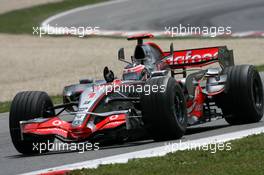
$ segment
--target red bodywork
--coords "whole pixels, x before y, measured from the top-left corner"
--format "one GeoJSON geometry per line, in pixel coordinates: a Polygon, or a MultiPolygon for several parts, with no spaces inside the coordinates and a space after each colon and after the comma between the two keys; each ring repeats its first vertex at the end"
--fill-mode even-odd
{"type": "Polygon", "coordinates": [[[93,130],[87,127],[82,125],[77,127],[73,127],[69,122],[64,121],[57,117],[52,117],[48,120],[44,122],[38,123],[33,123],[22,124],[22,129],[23,133],[27,134],[46,135],[55,135],[72,140],[82,140],[87,138],[93,133],[101,130],[115,128],[125,123],[125,115],[127,114],[121,114],[117,115],[114,115],[107,117],[101,122],[94,126],[97,128],[93,130]]]}

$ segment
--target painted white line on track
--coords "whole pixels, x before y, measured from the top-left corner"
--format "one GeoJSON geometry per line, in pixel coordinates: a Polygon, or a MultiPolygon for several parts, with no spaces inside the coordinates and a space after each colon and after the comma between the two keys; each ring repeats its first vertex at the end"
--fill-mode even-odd
{"type": "MultiPolygon", "coordinates": [[[[168,145],[161,146],[153,148],[138,151],[127,153],[111,156],[97,159],[80,162],[56,167],[52,168],[45,169],[37,171],[30,172],[23,175],[41,174],[50,173],[58,171],[68,171],[77,169],[88,168],[96,168],[100,165],[119,163],[127,163],[129,159],[140,158],[145,158],[150,157],[163,156],[169,153],[174,152],[180,150],[185,150],[191,147],[187,146],[190,145],[197,145],[201,146],[204,145],[220,143],[242,138],[251,135],[257,134],[264,133],[264,127],[257,127],[259,128],[255,128],[239,131],[223,134],[199,139],[187,141],[179,143],[171,143],[169,148],[168,150],[168,145]]],[[[192,148],[196,148],[194,147],[192,146],[192,148]]]]}
{"type": "Polygon", "coordinates": [[[41,26],[46,27],[44,26],[48,26],[49,23],[54,20],[70,14],[75,13],[79,11],[81,11],[94,8],[105,6],[114,4],[129,1],[127,0],[116,0],[112,1],[104,2],[101,3],[88,5],[81,7],[75,8],[71,10],[66,11],[50,17],[44,21],[42,22],[41,26]]]}

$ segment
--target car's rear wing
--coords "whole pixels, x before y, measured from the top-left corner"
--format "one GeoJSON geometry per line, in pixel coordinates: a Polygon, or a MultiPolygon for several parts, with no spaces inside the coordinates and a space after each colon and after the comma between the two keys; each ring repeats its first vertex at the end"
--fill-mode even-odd
{"type": "Polygon", "coordinates": [[[233,51],[232,50],[228,50],[226,46],[216,46],[218,47],[199,48],[195,49],[181,50],[177,51],[173,51],[172,55],[172,51],[168,52],[164,52],[164,56],[163,61],[167,63],[172,69],[188,68],[195,67],[201,67],[218,62],[221,66],[225,67],[234,65],[233,51]]]}

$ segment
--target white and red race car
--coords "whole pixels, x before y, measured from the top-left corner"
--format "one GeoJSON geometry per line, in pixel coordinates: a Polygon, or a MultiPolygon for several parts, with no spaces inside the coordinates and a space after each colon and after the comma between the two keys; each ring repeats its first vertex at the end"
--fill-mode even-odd
{"type": "Polygon", "coordinates": [[[234,65],[233,52],[224,46],[174,51],[172,43],[169,51],[165,52],[156,44],[152,42],[143,42],[143,39],[152,38],[152,34],[143,34],[129,37],[128,40],[138,40],[135,51],[130,61],[126,60],[123,47],[119,50],[118,55],[119,60],[127,63],[121,79],[116,79],[113,72],[105,66],[104,73],[104,80],[81,80],[79,84],[66,86],[63,91],[63,104],[54,106],[49,96],[45,92],[33,91],[19,92],[13,99],[10,111],[10,132],[14,146],[20,153],[27,154],[39,153],[32,148],[34,144],[39,143],[53,142],[55,138],[65,142],[95,142],[116,141],[120,142],[141,137],[146,134],[155,140],[177,139],[183,136],[188,126],[208,122],[215,118],[224,118],[229,124],[240,124],[256,122],[260,121],[263,115],[263,85],[259,74],[253,65],[234,65]],[[66,115],[73,115],[72,120],[67,121],[62,118],[66,115]]]}

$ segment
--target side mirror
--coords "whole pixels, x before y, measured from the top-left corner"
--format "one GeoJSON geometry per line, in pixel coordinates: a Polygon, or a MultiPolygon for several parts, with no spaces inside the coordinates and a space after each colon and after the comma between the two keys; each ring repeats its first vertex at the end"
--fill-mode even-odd
{"type": "Polygon", "coordinates": [[[114,75],[113,71],[109,70],[108,67],[105,67],[103,71],[103,75],[105,80],[106,80],[107,83],[115,81],[114,80],[114,75]]]}
{"type": "Polygon", "coordinates": [[[118,60],[126,63],[131,64],[130,62],[125,60],[125,55],[124,48],[120,48],[118,51],[118,60]]]}

